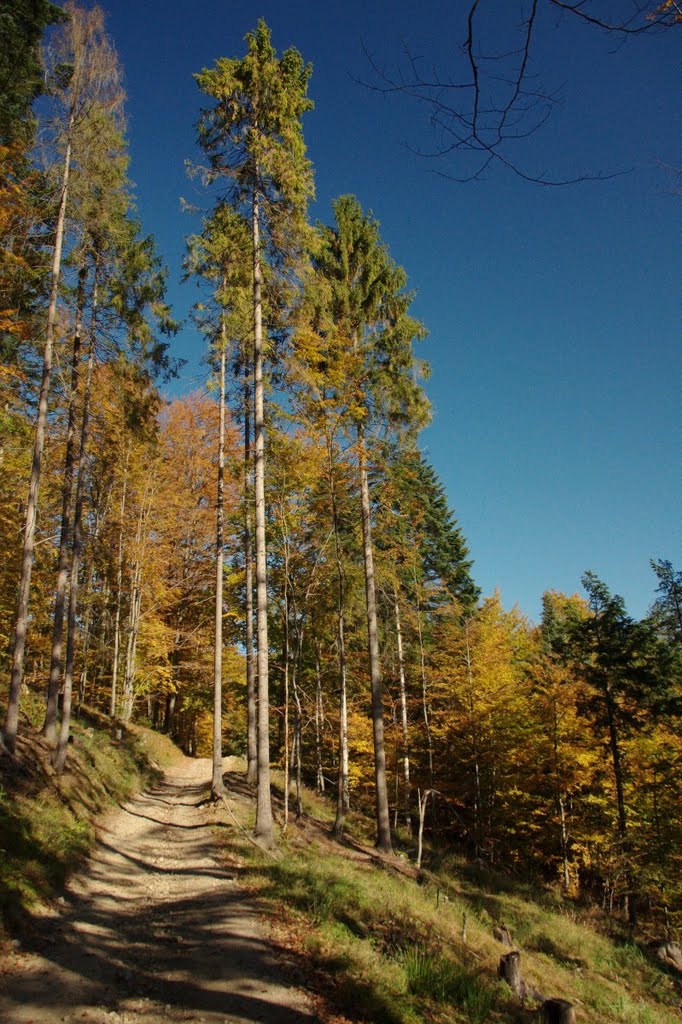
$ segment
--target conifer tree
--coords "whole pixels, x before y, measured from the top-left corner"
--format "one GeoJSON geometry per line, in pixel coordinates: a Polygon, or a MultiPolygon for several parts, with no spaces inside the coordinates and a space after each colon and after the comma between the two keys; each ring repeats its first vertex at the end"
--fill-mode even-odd
{"type": "Polygon", "coordinates": [[[661,643],[650,620],[635,621],[628,615],[622,597],[611,593],[606,584],[592,572],[586,572],[581,579],[588,596],[590,615],[575,624],[572,636],[573,655],[580,664],[593,693],[591,704],[597,727],[606,733],[615,789],[618,850],[625,880],[624,893],[629,924],[634,927],[637,922],[637,870],[634,862],[629,809],[626,794],[628,767],[624,754],[624,745],[628,736],[640,733],[645,723],[660,716],[671,703],[679,703],[670,693],[675,681],[668,646],[661,643]]]}
{"type": "Polygon", "coordinates": [[[313,105],[306,95],[311,68],[304,63],[298,51],[290,47],[279,59],[271,43],[269,28],[261,18],[255,30],[246,37],[248,52],[243,59],[220,58],[213,69],[206,69],[196,76],[200,89],[216,101],[213,107],[204,111],[199,123],[199,141],[210,160],[210,179],[223,181],[231,205],[245,212],[251,224],[254,364],[254,459],[258,712],[258,778],[256,836],[266,848],[274,843],[270,789],[269,754],[269,706],[267,561],[265,523],[265,432],[264,409],[263,264],[265,259],[282,271],[292,266],[306,231],[305,214],[308,200],[312,195],[312,174],[302,137],[301,116],[313,105]]]}
{"type": "Polygon", "coordinates": [[[418,382],[421,367],[412,350],[412,341],[424,336],[424,327],[408,314],[413,295],[405,290],[406,273],[394,263],[380,238],[377,222],[362,210],[356,197],[345,195],[333,203],[336,224],[324,232],[324,247],[317,258],[322,273],[327,277],[331,291],[330,305],[339,335],[344,335],[356,359],[353,402],[349,424],[355,440],[360,492],[374,749],[377,847],[386,853],[392,850],[386,775],[382,682],[379,642],[368,459],[368,442],[374,427],[413,434],[428,420],[428,403],[418,382]]]}
{"type": "Polygon", "coordinates": [[[44,91],[45,83],[40,51],[44,31],[50,26],[65,20],[64,10],[48,0],[35,0],[19,2],[5,4],[0,21],[0,145],[6,146],[18,141],[24,146],[31,141],[35,124],[32,114],[33,100],[44,91]]]}

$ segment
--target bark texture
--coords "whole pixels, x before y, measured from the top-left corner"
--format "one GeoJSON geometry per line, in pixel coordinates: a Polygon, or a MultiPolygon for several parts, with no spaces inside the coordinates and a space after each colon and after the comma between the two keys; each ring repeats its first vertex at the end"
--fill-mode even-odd
{"type": "Polygon", "coordinates": [[[252,226],[253,244],[254,367],[254,479],[255,503],[256,592],[258,707],[257,762],[257,804],[255,834],[259,842],[266,848],[274,847],[274,840],[270,785],[268,626],[267,611],[267,590],[264,473],[264,441],[265,437],[263,379],[262,288],[259,211],[259,200],[256,192],[253,202],[252,226]]]}
{"type": "Polygon", "coordinates": [[[4,744],[10,752],[15,752],[20,698],[28,620],[28,611],[34,552],[39,493],[53,356],[53,348],[57,315],[57,301],[71,161],[71,132],[73,125],[72,117],[68,132],[51,270],[51,286],[47,317],[46,340],[43,358],[43,368],[35,431],[33,452],[25,517],[20,579],[12,651],[12,659],[7,711],[3,733],[4,744]]]}
{"type": "Polygon", "coordinates": [[[383,699],[378,632],[369,489],[364,438],[359,430],[359,458],[362,522],[362,530],[366,596],[371,689],[372,718],[375,762],[375,788],[377,835],[376,846],[381,852],[392,853],[392,847],[386,775],[383,699]]]}

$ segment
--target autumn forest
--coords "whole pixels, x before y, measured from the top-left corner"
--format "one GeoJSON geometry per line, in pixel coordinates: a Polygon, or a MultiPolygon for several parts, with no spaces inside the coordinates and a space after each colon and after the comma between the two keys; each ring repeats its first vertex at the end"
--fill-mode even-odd
{"type": "Polygon", "coordinates": [[[40,1],[25,19],[2,16],[0,70],[0,234],[0,613],[2,744],[11,755],[25,727],[24,704],[39,702],[57,773],[68,767],[70,727],[84,705],[123,724],[136,720],[172,737],[187,755],[213,758],[213,797],[223,794],[223,756],[242,755],[258,801],[254,837],[265,849],[275,847],[279,829],[302,812],[302,787],[315,788],[336,809],[332,833],[338,838],[356,807],[375,815],[377,848],[386,853],[427,841],[523,877],[542,879],[571,899],[591,901],[634,927],[641,916],[679,926],[682,909],[682,575],[661,552],[651,552],[651,606],[646,617],[634,619],[609,585],[586,567],[581,594],[545,590],[539,624],[477,587],[474,559],[438,474],[419,442],[431,415],[419,345],[428,327],[414,317],[406,272],[395,262],[362,198],[343,193],[334,202],[330,223],[310,223],[314,179],[303,136],[312,68],[295,48],[279,51],[264,20],[247,37],[241,52],[195,72],[198,158],[188,170],[208,212],[189,211],[184,271],[198,295],[193,314],[211,376],[207,387],[170,400],[163,396],[178,369],[172,341],[178,325],[166,298],[166,269],[134,206],[121,69],[100,8],[40,1]],[[271,769],[284,774],[284,812],[273,814],[271,769]]]}

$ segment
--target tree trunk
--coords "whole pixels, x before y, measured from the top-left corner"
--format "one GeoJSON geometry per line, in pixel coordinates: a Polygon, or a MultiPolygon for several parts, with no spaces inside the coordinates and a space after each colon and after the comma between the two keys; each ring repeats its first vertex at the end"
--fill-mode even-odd
{"type": "Polygon", "coordinates": [[[43,360],[43,369],[34,439],[33,453],[25,518],[22,557],[12,654],[12,663],[7,710],[3,733],[4,744],[11,753],[15,752],[27,628],[31,578],[33,563],[40,479],[44,445],[57,310],[57,302],[71,157],[71,134],[73,123],[73,116],[69,124],[51,270],[51,287],[47,318],[46,339],[43,360]]]}
{"type": "Polygon", "coordinates": [[[50,668],[47,691],[46,712],[42,732],[50,745],[54,747],[57,737],[57,714],[59,689],[61,677],[64,616],[70,557],[71,524],[73,500],[73,484],[76,453],[75,449],[77,405],[80,380],[80,367],[82,320],[87,269],[83,266],[79,270],[76,310],[76,320],[73,340],[71,378],[68,408],[66,446],[62,492],[62,511],[57,582],[56,586],[50,668]]]}
{"type": "Polygon", "coordinates": [[[474,765],[474,832],[477,855],[482,853],[484,843],[482,817],[482,800],[478,736],[478,724],[476,719],[474,682],[471,652],[469,640],[469,621],[465,625],[465,653],[466,661],[470,728],[471,732],[472,753],[474,765]]]}
{"type": "Polygon", "coordinates": [[[523,999],[525,994],[525,986],[521,976],[520,953],[516,950],[503,956],[500,960],[498,971],[498,976],[508,984],[512,991],[519,999],[523,999]]]}
{"type": "Polygon", "coordinates": [[[342,563],[334,465],[331,436],[328,441],[329,481],[335,548],[335,555],[338,585],[337,622],[338,646],[339,696],[339,755],[336,818],[331,832],[337,839],[342,834],[345,816],[349,808],[349,769],[348,746],[347,706],[346,652],[345,647],[345,580],[342,563]]]}
{"type": "MultiPolygon", "coordinates": [[[[429,772],[429,785],[432,790],[434,786],[434,754],[430,720],[430,713],[431,709],[429,700],[422,627],[421,609],[418,595],[417,597],[417,633],[420,657],[420,673],[422,700],[422,714],[424,720],[429,772]]],[[[435,831],[436,821],[435,800],[432,804],[432,827],[435,831]]],[[[418,594],[416,570],[414,574],[415,592],[418,594]]]]}
{"type": "Polygon", "coordinates": [[[263,358],[259,198],[256,190],[253,197],[252,228],[253,244],[254,365],[255,432],[254,471],[255,511],[257,658],[258,696],[257,765],[257,801],[255,835],[262,847],[272,848],[274,843],[270,782],[269,717],[267,570],[264,476],[264,436],[263,358]]]}
{"type": "Polygon", "coordinates": [[[543,1016],[542,1018],[543,1024],[575,1024],[576,1020],[575,1008],[566,1000],[555,998],[545,1000],[541,1007],[543,1016]]]}
{"type": "Polygon", "coordinates": [[[136,670],[136,654],[141,614],[142,589],[141,585],[145,551],[144,553],[146,528],[151,502],[151,492],[145,492],[139,514],[135,543],[136,555],[133,568],[128,626],[124,680],[123,705],[121,717],[124,722],[129,722],[133,712],[135,694],[134,689],[136,670]]]}
{"type": "Polygon", "coordinates": [[[423,847],[423,834],[427,804],[430,794],[433,801],[433,791],[429,789],[422,794],[418,792],[419,827],[418,830],[418,844],[416,864],[418,870],[421,866],[423,847]]]}
{"type": "Polygon", "coordinates": [[[124,548],[123,539],[127,489],[128,469],[130,450],[129,445],[126,454],[120,509],[120,518],[118,552],[116,604],[114,628],[114,642],[110,704],[110,717],[115,719],[117,708],[117,685],[120,643],[120,630],[123,576],[123,562],[124,548]]]}
{"type": "Polygon", "coordinates": [[[362,519],[362,530],[367,612],[369,659],[370,665],[374,751],[377,837],[376,846],[381,852],[392,853],[386,773],[382,685],[378,635],[369,489],[365,445],[362,430],[358,428],[359,463],[362,519]]]}
{"type": "Polygon", "coordinates": [[[175,716],[177,700],[177,693],[171,693],[167,695],[163,730],[166,735],[173,735],[175,722],[175,716]]]}
{"type": "Polygon", "coordinates": [[[302,707],[298,682],[301,659],[303,636],[302,628],[296,614],[296,624],[297,644],[293,667],[292,680],[294,697],[295,711],[294,745],[295,749],[296,788],[296,819],[300,818],[303,812],[302,803],[302,707]]]}
{"type": "Polygon", "coordinates": [[[283,765],[284,777],[284,827],[288,825],[289,807],[290,772],[289,697],[289,649],[290,645],[289,628],[289,574],[288,567],[289,551],[283,512],[282,514],[282,524],[284,536],[284,586],[283,637],[282,662],[284,692],[284,761],[283,765]]]}
{"type": "Polygon", "coordinates": [[[316,668],[316,692],[315,715],[315,729],[316,763],[317,768],[316,777],[316,788],[318,793],[322,794],[325,790],[325,782],[323,768],[322,743],[322,731],[324,722],[322,692],[322,686],[319,644],[316,644],[315,652],[316,668]]]}
{"type": "Polygon", "coordinates": [[[83,539],[82,532],[82,514],[85,484],[88,438],[89,434],[92,381],[95,353],[97,301],[97,267],[95,267],[93,286],[91,337],[84,396],[78,471],[75,500],[73,536],[73,547],[70,574],[70,585],[67,624],[67,638],[62,716],[59,738],[54,761],[55,770],[59,773],[63,770],[66,760],[70,730],[76,634],[76,621],[80,563],[83,539]]]}
{"type": "MultiPolygon", "coordinates": [[[[82,660],[77,698],[79,710],[81,705],[85,703],[88,678],[88,655],[93,632],[93,607],[92,596],[97,576],[95,566],[91,564],[89,570],[85,589],[84,600],[86,611],[82,629],[83,638],[81,656],[82,660]]],[[[101,522],[100,509],[96,507],[94,513],[94,521],[91,540],[91,546],[93,549],[98,540],[101,522]]],[[[91,704],[95,702],[97,668],[94,669],[91,704]]]]}
{"type": "Polygon", "coordinates": [[[619,830],[621,853],[624,863],[626,887],[626,911],[629,925],[633,928],[637,925],[637,912],[632,873],[629,857],[630,852],[627,828],[627,818],[624,795],[623,772],[615,704],[610,685],[607,680],[605,687],[605,694],[614,777],[616,788],[619,830]]]}
{"type": "Polygon", "coordinates": [[[559,718],[556,697],[552,699],[553,719],[553,746],[554,756],[555,794],[560,823],[560,834],[562,861],[563,884],[566,892],[570,886],[570,879],[568,857],[568,842],[560,766],[559,755],[559,735],[558,728],[559,718]]]}
{"type": "Polygon", "coordinates": [[[216,520],[216,567],[215,612],[214,673],[213,702],[213,735],[211,795],[214,800],[221,799],[224,793],[222,751],[222,668],[223,622],[224,531],[224,456],[225,434],[225,382],[226,336],[225,318],[223,313],[221,328],[219,419],[218,465],[216,520]]]}
{"type": "Polygon", "coordinates": [[[251,408],[251,361],[246,344],[244,350],[244,546],[245,568],[245,610],[246,628],[245,633],[247,700],[247,783],[254,785],[257,780],[257,699],[254,654],[253,601],[252,501],[252,481],[251,408]]]}
{"type": "Polygon", "coordinates": [[[397,648],[399,673],[401,721],[403,742],[403,760],[404,804],[405,824],[408,834],[412,835],[412,827],[410,811],[410,780],[409,741],[407,707],[406,689],[400,612],[397,592],[394,592],[394,609],[396,625],[397,648]]]}

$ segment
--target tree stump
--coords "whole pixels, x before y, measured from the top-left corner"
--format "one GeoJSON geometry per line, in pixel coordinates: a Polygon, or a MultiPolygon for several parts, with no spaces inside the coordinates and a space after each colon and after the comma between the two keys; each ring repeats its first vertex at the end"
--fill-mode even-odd
{"type": "Polygon", "coordinates": [[[546,999],[542,1006],[543,1016],[542,1018],[543,1024],[576,1024],[576,1017],[575,1010],[572,1004],[565,1000],[557,998],[546,999]]]}
{"type": "Polygon", "coordinates": [[[513,947],[513,941],[511,933],[508,927],[503,924],[494,926],[493,931],[493,935],[495,939],[504,945],[509,947],[513,947]]]}
{"type": "Polygon", "coordinates": [[[520,999],[523,999],[525,994],[525,986],[521,977],[520,954],[517,950],[503,956],[500,960],[498,971],[498,976],[507,983],[516,996],[520,999]]]}
{"type": "Polygon", "coordinates": [[[667,965],[675,968],[679,971],[682,971],[682,948],[678,943],[672,942],[667,942],[656,949],[656,954],[659,959],[667,965]]]}

